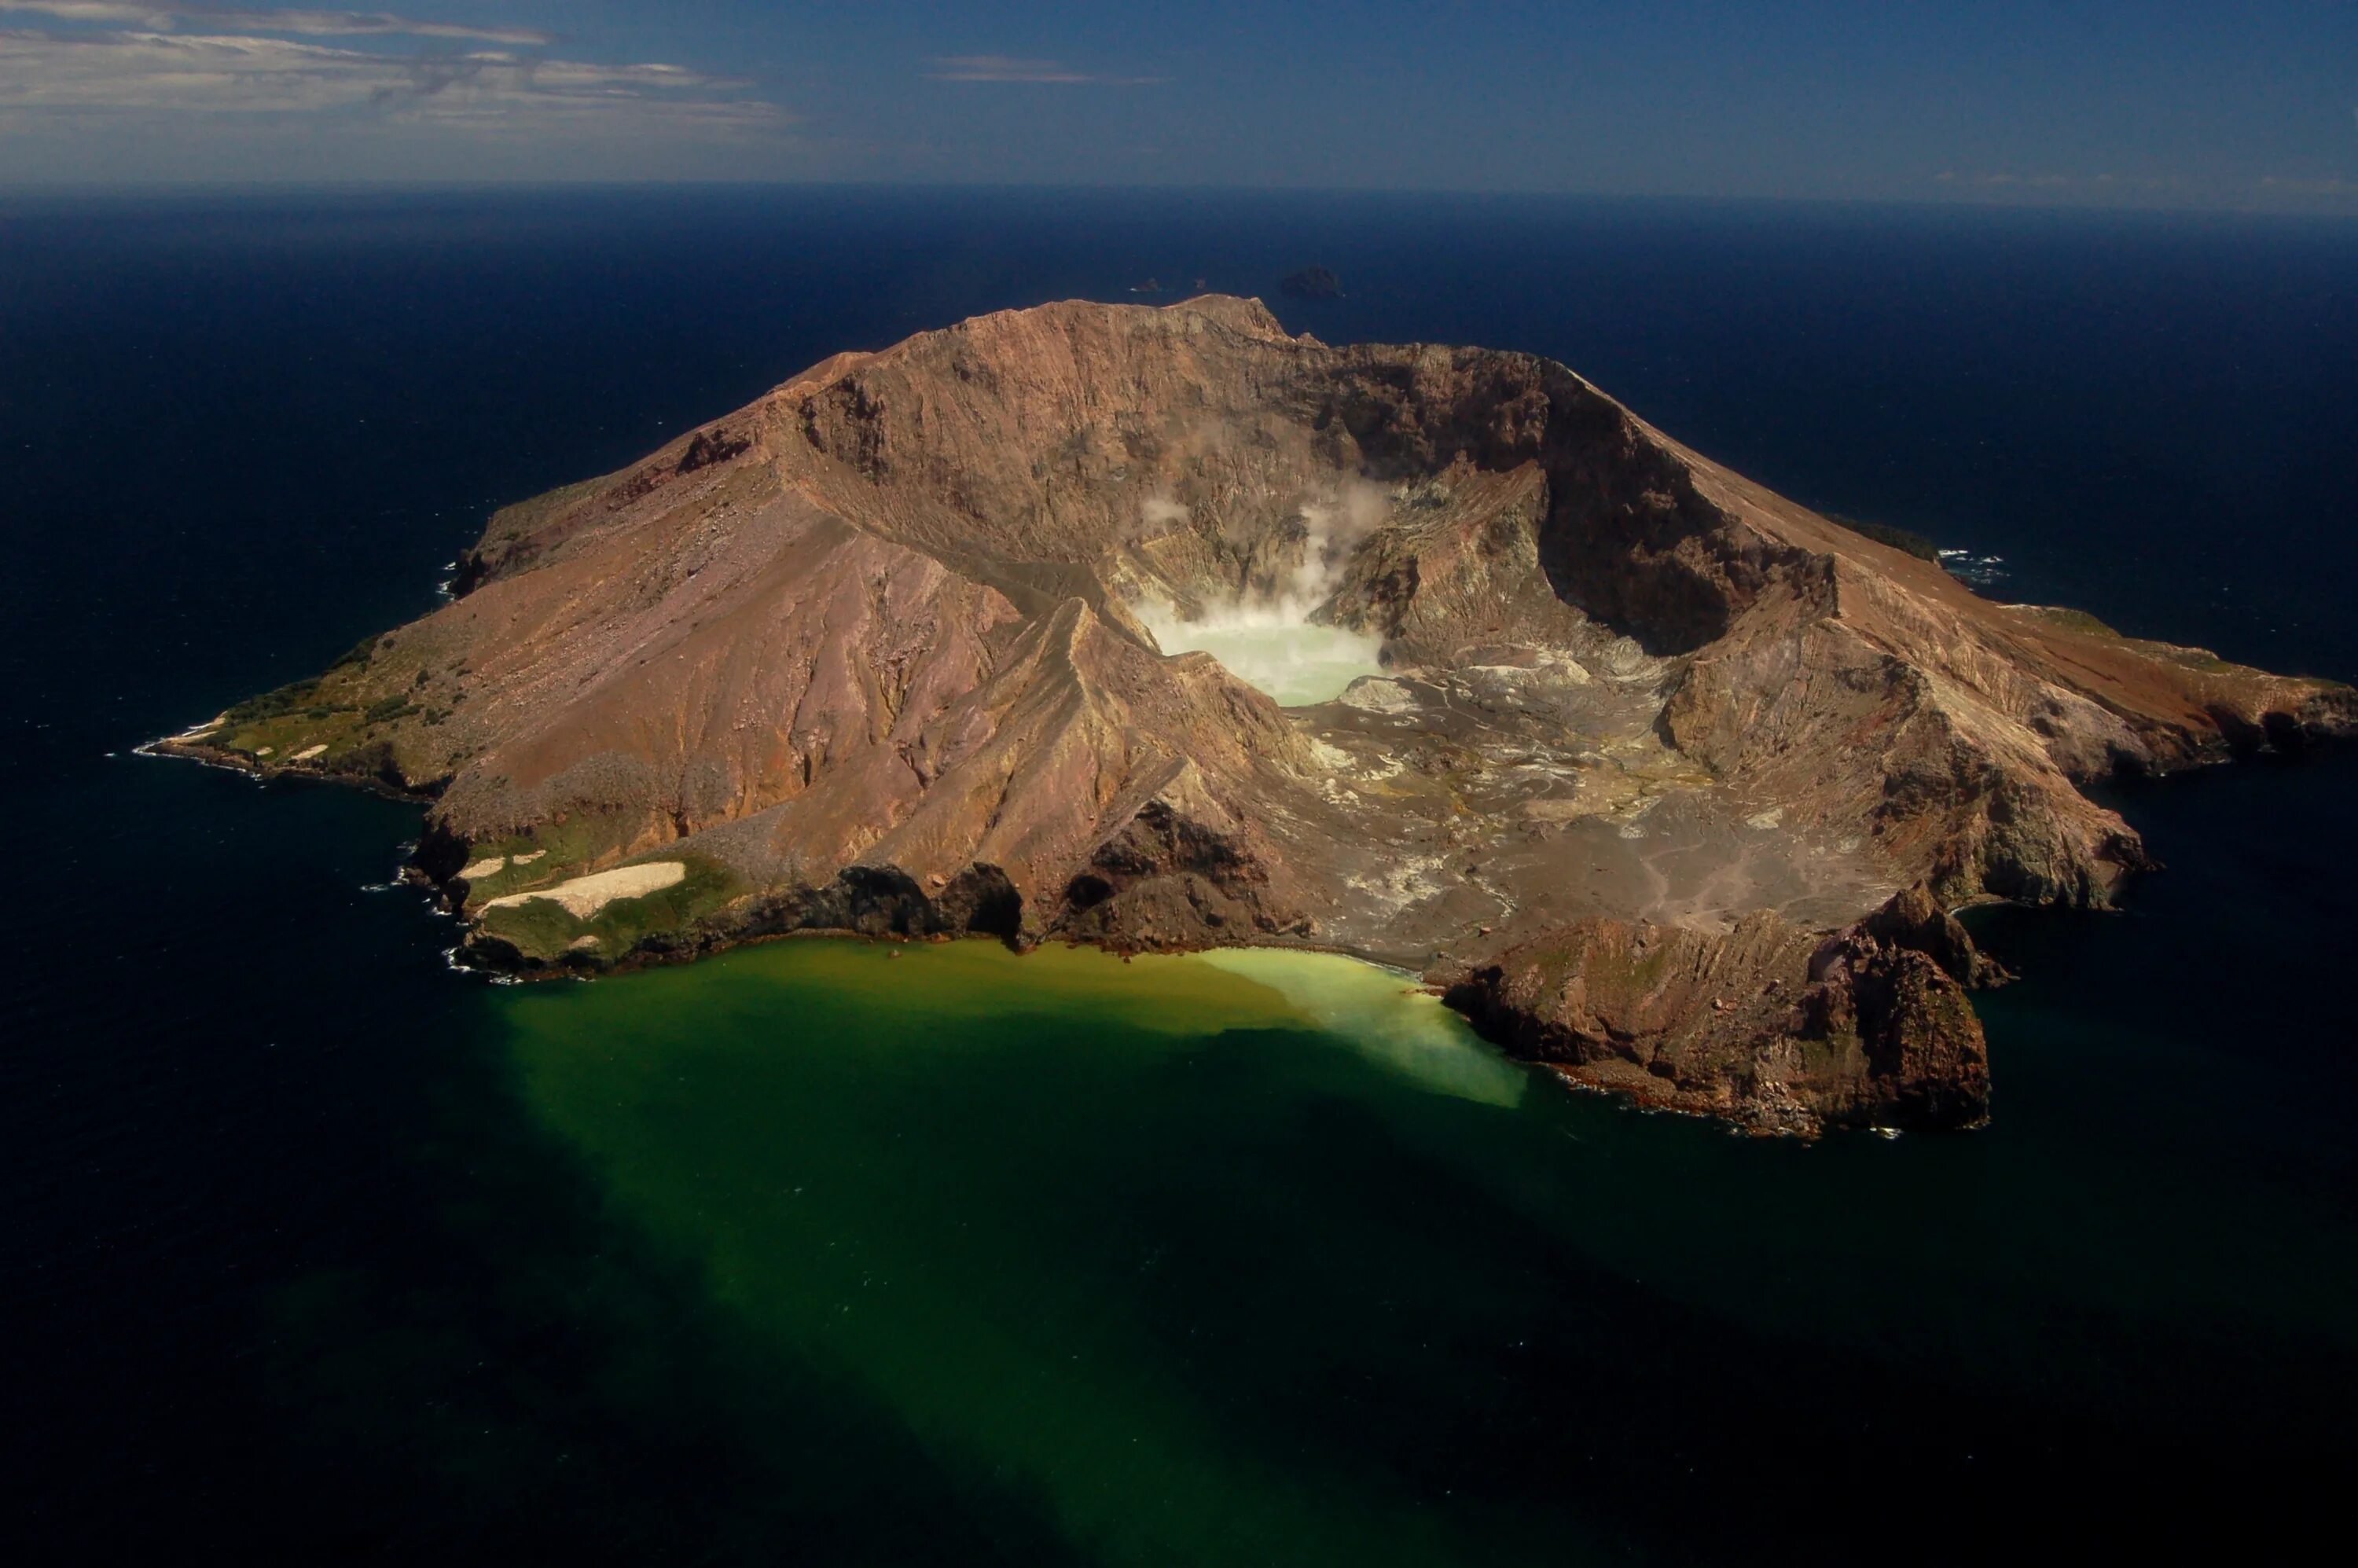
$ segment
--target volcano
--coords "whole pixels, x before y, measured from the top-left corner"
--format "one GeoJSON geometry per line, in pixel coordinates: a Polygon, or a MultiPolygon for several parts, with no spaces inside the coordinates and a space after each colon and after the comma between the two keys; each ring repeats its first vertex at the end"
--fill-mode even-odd
{"type": "Polygon", "coordinates": [[[873,352],[840,353],[630,467],[500,510],[434,613],[365,642],[324,675],[253,699],[155,748],[276,775],[340,777],[431,800],[413,870],[467,920],[466,959],[523,975],[600,971],[801,930],[1080,941],[1130,950],[1295,944],[1345,951],[1419,972],[1495,1040],[1582,1083],[1764,1130],[1974,1124],[1988,1113],[1989,1063],[1966,989],[2001,979],[1952,914],[1981,900],[2099,907],[2147,860],[2134,830],[2080,787],[2347,732],[2358,719],[2353,692],[2119,633],[2074,611],[1992,602],[1930,562],[1812,513],[1679,445],[1563,365],[1524,353],[1428,345],[1336,347],[1287,332],[1258,301],[1209,296],[1163,308],[1068,302],[982,317],[873,352]],[[1205,650],[1229,626],[1322,649],[1335,678],[1280,702],[1205,650]]]}

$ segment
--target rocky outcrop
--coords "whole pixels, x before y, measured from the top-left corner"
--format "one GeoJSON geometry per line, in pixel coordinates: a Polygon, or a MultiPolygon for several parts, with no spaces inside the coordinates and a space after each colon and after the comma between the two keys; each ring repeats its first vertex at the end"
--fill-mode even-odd
{"type": "MultiPolygon", "coordinates": [[[[1107,838],[1064,891],[1065,915],[1054,934],[1127,950],[1191,949],[1273,936],[1310,935],[1311,922],[1271,891],[1267,850],[1240,821],[1189,814],[1169,798],[1158,795],[1107,838]]],[[[1198,807],[1216,814],[1218,806],[1203,799],[1198,807]]]]}
{"type": "Polygon", "coordinates": [[[1332,270],[1322,265],[1312,265],[1289,274],[1281,281],[1281,292],[1290,297],[1325,300],[1342,298],[1343,289],[1339,278],[1332,270]]]}
{"type": "Polygon", "coordinates": [[[1555,1067],[1569,1078],[1659,1108],[1714,1115],[1759,1131],[1805,1132],[1830,1126],[1955,1128],[1977,1125],[1989,1112],[1986,1044],[1964,988],[1994,972],[1920,887],[1897,896],[1867,919],[1830,935],[1798,929],[1770,912],[1753,913],[1722,934],[1598,917],[1577,922],[1484,959],[1453,962],[1435,974],[1447,1001],[1512,1053],[1555,1067]]]}
{"type": "Polygon", "coordinates": [[[254,769],[342,778],[432,797],[416,867],[471,922],[474,952],[518,968],[605,968],[796,928],[1080,939],[1126,948],[1310,941],[1433,972],[1496,1034],[1588,1080],[1759,1126],[1971,1122],[1986,1101],[1986,1068],[1961,989],[1991,978],[1945,909],[1982,899],[2098,905],[2147,859],[2132,829],[2078,786],[2348,731],[2358,719],[2348,687],[2266,675],[2051,609],[1991,604],[1928,563],[1812,514],[1682,448],[1564,367],[1527,354],[1428,346],[1333,346],[1288,335],[1257,301],[1208,297],[1163,308],[1069,303],[981,318],[878,351],[839,354],[624,470],[500,510],[459,568],[451,604],[158,747],[254,769]],[[1300,614],[1381,639],[1388,670],[1329,704],[1283,710],[1203,653],[1166,656],[1147,627],[1236,606],[1300,614]],[[663,889],[573,918],[535,891],[656,857],[681,869],[663,889]]]}

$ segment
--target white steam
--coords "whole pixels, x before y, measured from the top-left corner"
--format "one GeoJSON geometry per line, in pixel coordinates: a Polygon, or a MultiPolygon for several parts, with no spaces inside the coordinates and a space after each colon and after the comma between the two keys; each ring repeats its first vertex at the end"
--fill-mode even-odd
{"type": "Polygon", "coordinates": [[[1190,520],[1191,514],[1187,507],[1166,493],[1158,492],[1148,496],[1141,504],[1141,523],[1136,532],[1138,537],[1153,537],[1190,520]]]}
{"type": "MultiPolygon", "coordinates": [[[[1299,514],[1307,531],[1302,557],[1274,592],[1239,593],[1185,622],[1170,604],[1141,604],[1140,614],[1167,654],[1196,650],[1211,653],[1230,672],[1287,707],[1330,701],[1357,677],[1380,673],[1378,639],[1309,620],[1339,588],[1350,554],[1387,518],[1390,503],[1381,490],[1363,481],[1351,480],[1328,497],[1303,503],[1299,514]]],[[[1143,504],[1147,525],[1164,520],[1156,510],[1165,507],[1184,517],[1186,512],[1164,497],[1152,497],[1143,504]]]]}
{"type": "Polygon", "coordinates": [[[1390,502],[1382,491],[1369,482],[1356,478],[1347,481],[1332,498],[1303,503],[1299,513],[1308,531],[1303,556],[1276,602],[1303,619],[1325,602],[1341,584],[1343,571],[1353,551],[1389,517],[1390,502]]]}

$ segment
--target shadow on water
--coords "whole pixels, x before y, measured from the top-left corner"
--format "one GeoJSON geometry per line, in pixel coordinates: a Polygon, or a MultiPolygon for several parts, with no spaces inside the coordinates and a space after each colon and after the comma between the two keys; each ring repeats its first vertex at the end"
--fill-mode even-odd
{"type": "Polygon", "coordinates": [[[526,1118],[503,1059],[488,1053],[438,1092],[434,1141],[416,1152],[417,1177],[436,1199],[377,1232],[364,1259],[294,1278],[271,1298],[266,1388],[297,1454],[290,1480],[334,1499],[285,1546],[384,1559],[651,1561],[1055,1563],[1069,1555],[1021,1484],[973,1485],[942,1472],[885,1411],[824,1368],[778,1354],[712,1297],[700,1259],[677,1254],[618,1215],[580,1159],[526,1118]]]}
{"type": "Polygon", "coordinates": [[[11,1330],[42,1349],[11,1374],[11,1521],[37,1561],[181,1556],[204,1542],[250,1561],[772,1561],[784,1549],[817,1562],[1059,1562],[1065,1550],[1018,1485],[969,1487],[943,1476],[888,1416],[817,1369],[781,1360],[712,1302],[698,1270],[618,1218],[584,1161],[528,1113],[491,989],[449,974],[438,952],[449,931],[410,891],[379,886],[416,810],[339,790],[270,786],[177,764],[119,757],[76,769],[84,824],[34,861],[66,891],[44,915],[84,942],[56,948],[12,998],[24,1032],[8,1058],[6,1177],[20,1201],[0,1252],[11,1330]]]}

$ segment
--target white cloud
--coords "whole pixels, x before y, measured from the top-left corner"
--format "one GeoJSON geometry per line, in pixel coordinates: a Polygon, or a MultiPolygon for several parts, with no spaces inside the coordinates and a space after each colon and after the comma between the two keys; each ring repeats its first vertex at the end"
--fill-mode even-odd
{"type": "Polygon", "coordinates": [[[544,47],[556,41],[554,35],[535,29],[423,21],[387,14],[294,9],[226,9],[193,6],[169,0],[157,4],[141,4],[135,0],[0,0],[0,13],[33,14],[61,21],[114,26],[151,31],[172,31],[186,24],[233,32],[327,37],[400,37],[461,39],[544,47]]]}
{"type": "Polygon", "coordinates": [[[946,81],[1048,84],[1149,85],[1161,81],[1161,78],[1106,76],[1079,70],[1058,60],[991,55],[936,57],[928,62],[932,69],[925,73],[929,79],[946,81]]]}
{"type": "Polygon", "coordinates": [[[115,3],[112,0],[0,0],[0,13],[31,13],[70,21],[153,27],[168,23],[170,16],[169,7],[115,3]]]}
{"type": "Polygon", "coordinates": [[[745,84],[675,65],[652,63],[610,66],[488,50],[413,58],[260,36],[125,31],[69,37],[44,33],[0,32],[0,124],[42,117],[157,114],[251,117],[345,114],[414,121],[525,126],[593,118],[615,124],[755,127],[784,124],[790,119],[773,104],[730,95],[745,84]]]}
{"type": "Polygon", "coordinates": [[[2262,191],[2266,194],[2331,198],[2358,198],[2358,180],[2330,177],[2303,177],[2270,175],[2262,178],[2258,183],[2262,191]]]}

